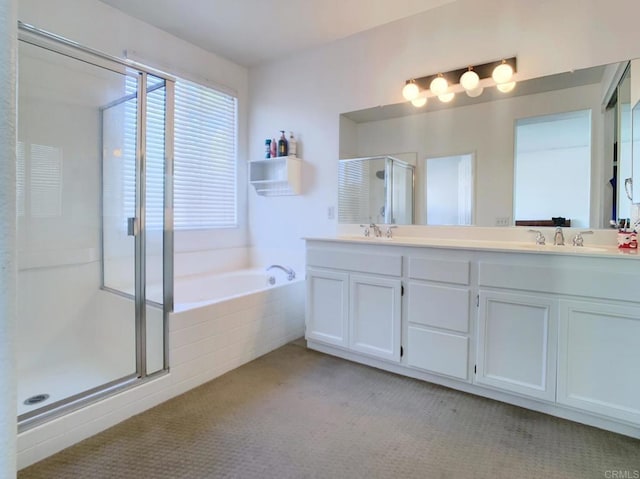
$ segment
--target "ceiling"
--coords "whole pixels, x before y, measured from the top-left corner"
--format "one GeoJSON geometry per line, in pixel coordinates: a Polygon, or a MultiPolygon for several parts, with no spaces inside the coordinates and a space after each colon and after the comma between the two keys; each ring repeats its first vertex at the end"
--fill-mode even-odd
{"type": "Polygon", "coordinates": [[[180,0],[100,0],[105,3],[200,47],[246,67],[250,67],[330,42],[391,22],[426,11],[457,0],[180,0]]]}

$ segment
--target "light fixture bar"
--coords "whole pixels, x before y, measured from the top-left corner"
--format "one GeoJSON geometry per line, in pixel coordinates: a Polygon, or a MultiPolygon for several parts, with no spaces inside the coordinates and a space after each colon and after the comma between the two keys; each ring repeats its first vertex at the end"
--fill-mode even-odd
{"type": "MultiPolygon", "coordinates": [[[[415,82],[420,89],[421,90],[428,90],[432,80],[439,76],[445,77],[449,85],[454,85],[459,83],[459,80],[462,75],[469,70],[469,66],[466,67],[450,71],[412,79],[406,81],[406,83],[415,82]]],[[[509,65],[513,68],[513,72],[517,73],[517,61],[516,57],[512,57],[503,59],[478,65],[471,65],[471,69],[478,74],[480,80],[491,78],[493,71],[498,65],[505,63],[509,65]]]]}

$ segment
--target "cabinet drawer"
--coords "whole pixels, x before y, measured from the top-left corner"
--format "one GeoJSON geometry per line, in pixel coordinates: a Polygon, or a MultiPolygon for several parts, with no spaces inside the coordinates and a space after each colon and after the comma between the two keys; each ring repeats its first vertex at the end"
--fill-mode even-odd
{"type": "Polygon", "coordinates": [[[361,272],[394,276],[402,276],[402,256],[389,254],[375,254],[333,249],[315,248],[309,248],[307,251],[307,265],[328,268],[361,272]]]}
{"type": "Polygon", "coordinates": [[[408,274],[409,278],[443,282],[464,285],[469,285],[470,269],[470,265],[469,261],[447,260],[432,258],[419,258],[411,257],[409,259],[408,274]]]}
{"type": "Polygon", "coordinates": [[[469,303],[470,293],[467,288],[435,285],[415,282],[408,282],[408,307],[407,316],[409,322],[466,333],[469,329],[469,303]]]}
{"type": "Polygon", "coordinates": [[[458,335],[429,330],[419,327],[409,326],[408,331],[407,357],[408,365],[433,372],[450,376],[465,380],[468,380],[468,338],[458,335]]]}

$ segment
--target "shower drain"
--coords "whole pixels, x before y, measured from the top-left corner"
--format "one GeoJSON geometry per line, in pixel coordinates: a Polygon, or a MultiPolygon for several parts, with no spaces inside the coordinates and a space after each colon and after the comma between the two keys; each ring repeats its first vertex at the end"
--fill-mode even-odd
{"type": "Polygon", "coordinates": [[[25,400],[24,403],[26,405],[34,405],[44,401],[48,399],[51,396],[48,394],[39,394],[30,397],[25,400]]]}

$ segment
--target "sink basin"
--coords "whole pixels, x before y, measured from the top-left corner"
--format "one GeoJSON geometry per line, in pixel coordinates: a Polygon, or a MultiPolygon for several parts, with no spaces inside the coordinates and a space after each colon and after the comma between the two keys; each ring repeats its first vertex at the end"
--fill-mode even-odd
{"type": "Polygon", "coordinates": [[[392,236],[391,239],[385,236],[377,237],[373,236],[365,237],[362,235],[346,235],[341,237],[343,240],[371,243],[390,243],[398,245],[422,245],[432,247],[444,247],[480,249],[497,250],[520,251],[526,251],[547,253],[582,254],[617,254],[618,250],[613,246],[600,245],[596,246],[591,246],[555,245],[551,244],[539,245],[534,242],[493,240],[437,238],[392,236]]]}
{"type": "Polygon", "coordinates": [[[540,251],[570,252],[575,253],[593,253],[610,251],[610,248],[603,247],[589,246],[558,245],[548,244],[542,245],[526,243],[518,243],[518,247],[524,249],[540,251]]]}

